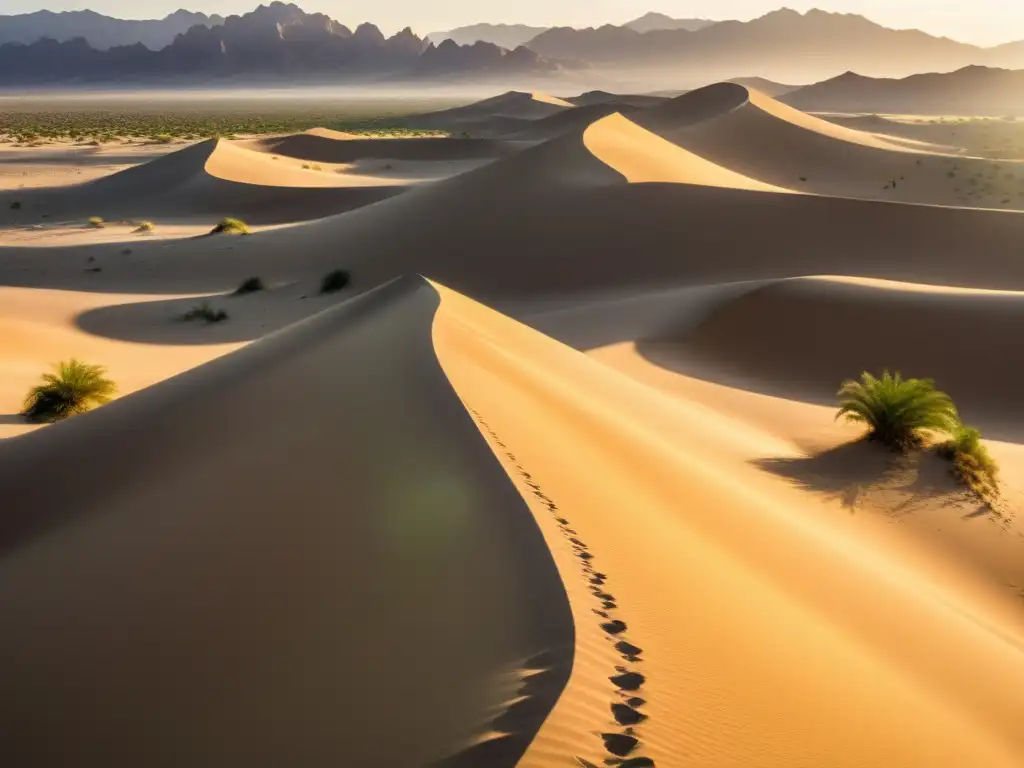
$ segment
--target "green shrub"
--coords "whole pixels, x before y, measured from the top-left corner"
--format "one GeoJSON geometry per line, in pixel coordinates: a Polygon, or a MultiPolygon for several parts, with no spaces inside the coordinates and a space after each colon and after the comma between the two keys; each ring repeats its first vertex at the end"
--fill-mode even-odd
{"type": "Polygon", "coordinates": [[[202,320],[208,323],[217,323],[222,322],[228,319],[228,314],[222,309],[214,309],[208,302],[203,303],[191,309],[182,316],[182,320],[187,322],[197,320],[202,320]]]}
{"type": "Polygon", "coordinates": [[[998,465],[981,442],[981,434],[977,429],[964,425],[960,425],[953,430],[951,438],[937,447],[939,455],[953,462],[953,474],[962,482],[983,497],[998,495],[998,465]]]}
{"type": "Polygon", "coordinates": [[[343,289],[350,283],[351,277],[347,271],[341,270],[335,270],[325,275],[321,282],[320,293],[325,294],[337,292],[343,289]]]}
{"type": "Polygon", "coordinates": [[[959,424],[959,418],[954,404],[948,395],[936,389],[931,379],[903,379],[900,374],[884,371],[880,379],[865,371],[859,381],[849,380],[843,383],[837,394],[840,404],[836,418],[845,417],[848,421],[865,424],[868,428],[868,437],[895,449],[904,450],[921,444],[923,430],[953,432],[959,424]]]}
{"type": "Polygon", "coordinates": [[[91,228],[103,228],[105,224],[104,220],[100,217],[93,216],[89,218],[87,222],[87,226],[91,228]]]}
{"type": "Polygon", "coordinates": [[[262,291],[266,288],[263,282],[258,276],[254,276],[247,279],[241,283],[234,293],[237,295],[243,295],[262,291]]]}
{"type": "Polygon", "coordinates": [[[150,221],[141,221],[136,223],[136,227],[133,231],[136,233],[142,233],[151,232],[155,230],[155,225],[150,221]]]}
{"type": "Polygon", "coordinates": [[[212,229],[211,234],[249,235],[250,231],[248,226],[243,220],[232,218],[224,218],[212,229]]]}
{"type": "Polygon", "coordinates": [[[42,375],[42,383],[32,388],[26,398],[23,413],[28,420],[35,422],[55,422],[86,411],[93,407],[109,402],[117,392],[116,383],[106,378],[106,369],[98,365],[91,365],[72,359],[54,365],[54,372],[42,375]]]}

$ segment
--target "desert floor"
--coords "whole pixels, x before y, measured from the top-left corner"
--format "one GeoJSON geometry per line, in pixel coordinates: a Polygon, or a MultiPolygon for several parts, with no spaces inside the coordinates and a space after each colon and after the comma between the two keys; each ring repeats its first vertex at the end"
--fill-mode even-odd
{"type": "Polygon", "coordinates": [[[1024,161],[977,130],[871,116],[814,117],[727,82],[670,99],[615,98],[582,105],[544,94],[512,93],[409,121],[454,138],[365,139],[330,131],[169,144],[0,146],[0,600],[5,619],[0,638],[0,751],[14,765],[566,766],[1018,768],[1024,760],[1024,415],[1018,329],[1024,316],[1024,161]],[[957,483],[933,450],[897,455],[860,439],[862,430],[834,419],[839,382],[885,368],[937,380],[1001,465],[1001,495],[987,502],[957,483]],[[53,426],[30,425],[20,415],[25,394],[51,363],[73,357],[105,366],[120,388],[116,401],[53,426]],[[229,315],[219,324],[181,319],[202,301],[229,315]],[[208,234],[227,215],[249,223],[252,235],[208,234]],[[321,278],[339,268],[352,274],[344,291],[321,293],[321,278]],[[266,290],[235,296],[241,281],[259,276],[266,290]]]}

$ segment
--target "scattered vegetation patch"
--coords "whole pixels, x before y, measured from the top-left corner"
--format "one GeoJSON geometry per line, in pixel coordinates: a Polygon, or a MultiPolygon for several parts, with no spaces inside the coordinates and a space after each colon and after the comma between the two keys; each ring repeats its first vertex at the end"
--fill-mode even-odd
{"type": "Polygon", "coordinates": [[[334,293],[342,290],[351,282],[351,276],[347,271],[338,269],[330,272],[324,276],[321,282],[320,293],[325,294],[334,293]]]}
{"type": "Polygon", "coordinates": [[[71,101],[58,97],[49,100],[0,98],[0,135],[10,136],[15,142],[27,144],[45,139],[70,140],[96,146],[118,140],[131,140],[167,143],[178,140],[191,141],[240,135],[259,135],[293,133],[319,127],[371,137],[429,137],[450,135],[445,131],[411,129],[404,126],[411,111],[428,111],[459,105],[456,99],[438,99],[411,109],[407,101],[385,99],[337,105],[326,109],[321,99],[299,100],[273,105],[262,99],[239,99],[214,105],[164,99],[153,101],[139,100],[126,109],[124,101],[108,102],[101,98],[71,101]]]}
{"type": "Polygon", "coordinates": [[[964,425],[959,425],[952,433],[950,439],[938,446],[939,455],[951,461],[953,475],[983,498],[997,496],[999,492],[998,483],[998,465],[981,442],[981,434],[977,429],[964,425]]]}
{"type": "Polygon", "coordinates": [[[101,228],[105,227],[105,221],[100,217],[93,216],[95,217],[90,217],[87,221],[87,226],[90,228],[101,228]]]}
{"type": "Polygon", "coordinates": [[[136,223],[136,228],[132,231],[135,233],[146,233],[151,232],[155,230],[155,226],[153,222],[149,221],[141,221],[136,223]]]}
{"type": "Polygon", "coordinates": [[[243,220],[232,218],[224,218],[211,230],[211,234],[247,235],[251,233],[247,224],[243,220]]]}
{"type": "Polygon", "coordinates": [[[30,421],[38,423],[49,423],[65,419],[109,402],[117,392],[117,385],[106,377],[106,370],[103,366],[86,364],[73,358],[54,365],[54,372],[42,375],[42,382],[31,389],[25,400],[23,415],[30,421]]]}
{"type": "Polygon", "coordinates": [[[207,301],[191,309],[183,315],[181,319],[187,322],[201,320],[209,324],[218,323],[228,320],[228,313],[222,309],[214,309],[207,301]]]}
{"type": "Polygon", "coordinates": [[[947,394],[936,389],[932,379],[903,379],[898,372],[893,374],[886,370],[879,379],[864,371],[859,381],[846,380],[837,393],[840,405],[836,418],[844,418],[848,421],[868,426],[868,439],[878,441],[892,449],[904,451],[922,445],[924,432],[933,431],[952,433],[960,424],[956,406],[947,394]]]}
{"type": "Polygon", "coordinates": [[[245,295],[265,290],[265,286],[262,280],[258,276],[254,276],[247,279],[241,283],[235,291],[235,295],[245,295]]]}

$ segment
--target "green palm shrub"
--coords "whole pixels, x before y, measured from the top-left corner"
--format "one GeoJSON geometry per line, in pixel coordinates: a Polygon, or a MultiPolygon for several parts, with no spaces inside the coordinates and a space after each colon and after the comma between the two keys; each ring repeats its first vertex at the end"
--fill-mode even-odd
{"type": "Polygon", "coordinates": [[[959,425],[952,433],[950,439],[938,446],[938,453],[953,462],[953,474],[962,482],[983,497],[998,495],[998,465],[981,442],[981,434],[977,429],[964,425],[959,425]]]}
{"type": "Polygon", "coordinates": [[[111,401],[118,390],[116,384],[106,377],[106,369],[102,366],[88,364],[74,359],[56,364],[53,372],[42,375],[42,383],[32,388],[25,400],[23,415],[29,420],[35,422],[56,422],[111,401]]]}
{"type": "Polygon", "coordinates": [[[142,221],[136,222],[136,228],[132,231],[135,233],[145,233],[154,231],[155,227],[152,221],[144,220],[142,221]]]}
{"type": "Polygon", "coordinates": [[[321,294],[333,293],[342,290],[349,284],[351,277],[349,273],[343,270],[333,270],[323,277],[320,290],[321,294]]]}
{"type": "Polygon", "coordinates": [[[248,226],[243,220],[232,218],[224,218],[212,229],[211,234],[249,235],[250,231],[248,226]]]}
{"type": "Polygon", "coordinates": [[[922,431],[931,430],[953,433],[960,424],[955,404],[947,394],[936,389],[932,379],[903,379],[899,373],[891,374],[887,369],[879,379],[864,371],[859,381],[849,380],[844,382],[837,394],[840,404],[836,419],[843,417],[848,421],[864,424],[868,427],[868,439],[875,440],[895,449],[904,450],[922,443],[922,431]]]}
{"type": "Polygon", "coordinates": [[[235,295],[244,295],[265,290],[265,286],[262,280],[257,275],[244,280],[235,291],[235,295]]]}
{"type": "Polygon", "coordinates": [[[103,228],[105,225],[105,221],[100,217],[95,216],[89,218],[87,222],[88,227],[93,228],[103,228]]]}
{"type": "Polygon", "coordinates": [[[207,302],[203,302],[182,315],[181,320],[188,322],[201,319],[207,323],[217,323],[225,321],[229,318],[226,311],[222,309],[215,309],[207,302]]]}

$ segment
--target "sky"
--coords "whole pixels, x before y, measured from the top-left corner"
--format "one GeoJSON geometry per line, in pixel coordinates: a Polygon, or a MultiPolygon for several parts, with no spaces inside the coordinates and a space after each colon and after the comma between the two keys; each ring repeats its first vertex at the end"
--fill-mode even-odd
{"type": "MultiPolygon", "coordinates": [[[[541,26],[563,25],[586,26],[624,22],[652,10],[675,17],[749,20],[784,5],[802,11],[812,8],[840,12],[857,13],[892,28],[914,28],[980,45],[991,45],[1024,38],[1024,0],[520,0],[482,4],[476,0],[345,0],[292,0],[308,12],[320,11],[351,27],[366,20],[375,23],[388,35],[407,25],[421,35],[477,22],[522,23],[541,26]]],[[[87,9],[123,18],[159,18],[182,6],[191,10],[226,15],[251,10],[261,0],[2,0],[0,13],[14,14],[46,9],[53,11],[87,9]]]]}

